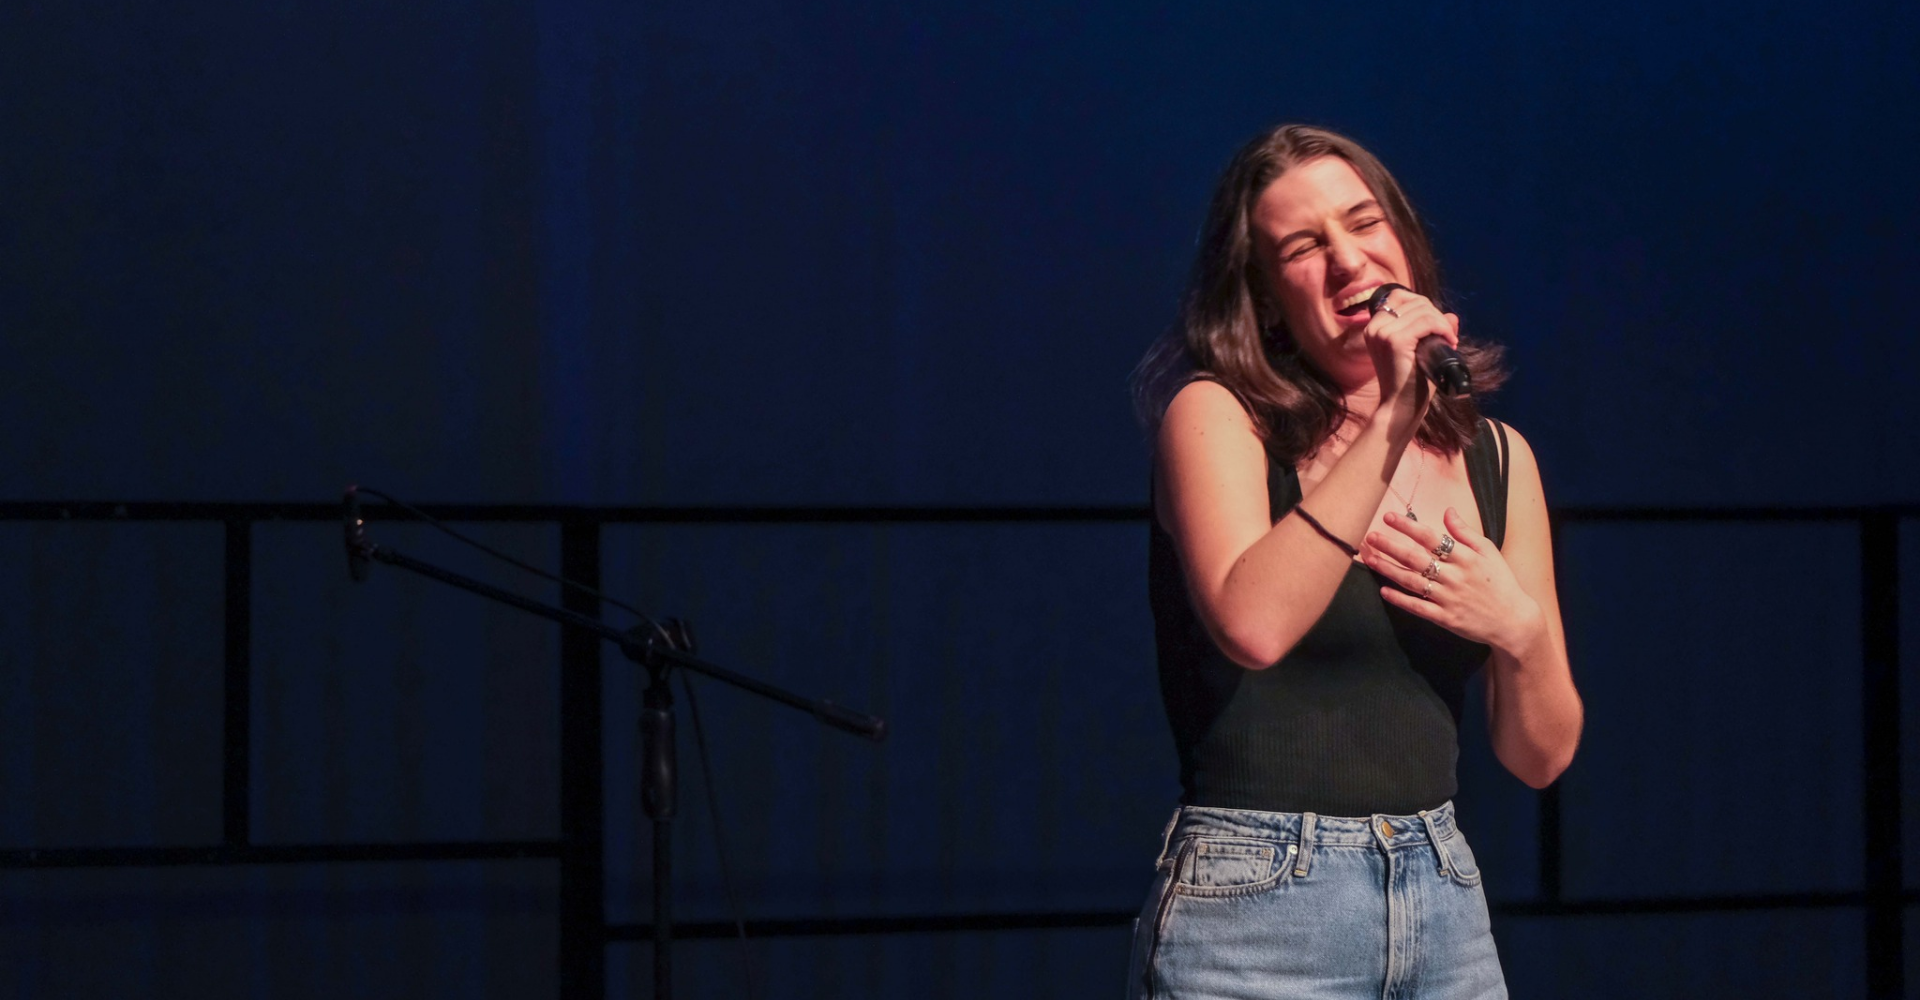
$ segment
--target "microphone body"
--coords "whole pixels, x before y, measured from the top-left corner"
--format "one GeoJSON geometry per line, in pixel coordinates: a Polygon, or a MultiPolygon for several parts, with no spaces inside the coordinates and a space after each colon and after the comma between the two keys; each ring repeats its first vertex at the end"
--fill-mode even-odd
{"type": "MultiPolygon", "coordinates": [[[[1416,359],[1421,369],[1443,395],[1451,397],[1467,396],[1471,390],[1470,373],[1457,351],[1438,335],[1427,335],[1416,344],[1416,359]]],[[[1411,290],[1397,283],[1388,283],[1380,286],[1367,301],[1368,313],[1377,315],[1393,290],[1411,290]]]]}
{"type": "Polygon", "coordinates": [[[370,574],[372,546],[366,535],[357,486],[351,485],[346,488],[343,498],[343,516],[344,542],[350,578],[356,583],[365,581],[370,574]]]}

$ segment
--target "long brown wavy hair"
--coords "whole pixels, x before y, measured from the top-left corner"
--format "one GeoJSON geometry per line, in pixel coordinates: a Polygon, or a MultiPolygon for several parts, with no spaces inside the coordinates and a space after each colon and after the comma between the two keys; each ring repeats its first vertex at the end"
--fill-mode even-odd
{"type": "MultiPolygon", "coordinates": [[[[1271,290],[1272,284],[1253,245],[1252,211],[1260,196],[1285,171],[1313,159],[1334,155],[1350,163],[1382,206],[1407,258],[1412,288],[1445,309],[1438,267],[1425,231],[1401,187],[1376,157],[1351,139],[1328,130],[1302,125],[1282,125],[1252,139],[1234,156],[1215,187],[1178,325],[1155,343],[1133,373],[1132,386],[1137,411],[1152,436],[1172,395],[1195,378],[1215,379],[1235,394],[1248,410],[1272,460],[1295,464],[1315,453],[1348,416],[1339,387],[1300,352],[1271,290]]],[[[1458,398],[1435,397],[1416,436],[1422,444],[1451,455],[1473,439],[1479,420],[1478,398],[1498,388],[1507,378],[1501,346],[1462,339],[1459,352],[1471,375],[1472,395],[1458,398]]]]}

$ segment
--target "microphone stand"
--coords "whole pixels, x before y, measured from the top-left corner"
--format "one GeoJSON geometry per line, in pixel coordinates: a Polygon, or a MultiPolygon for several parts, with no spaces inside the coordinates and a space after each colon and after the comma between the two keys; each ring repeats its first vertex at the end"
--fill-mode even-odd
{"type": "Polygon", "coordinates": [[[346,542],[350,570],[356,582],[365,578],[369,561],[382,562],[586,632],[618,645],[626,656],[648,669],[650,681],[644,695],[640,722],[642,733],[642,803],[653,826],[652,859],[653,887],[653,997],[668,1000],[672,995],[671,968],[671,831],[677,803],[677,763],[673,701],[668,679],[671,668],[679,667],[719,680],[770,700],[807,712],[823,723],[879,742],[887,735],[886,721],[822,700],[808,698],[694,657],[692,631],[683,621],[671,620],[663,626],[664,636],[646,624],[622,632],[595,618],[525,597],[411,557],[367,539],[363,522],[350,506],[346,542]]]}

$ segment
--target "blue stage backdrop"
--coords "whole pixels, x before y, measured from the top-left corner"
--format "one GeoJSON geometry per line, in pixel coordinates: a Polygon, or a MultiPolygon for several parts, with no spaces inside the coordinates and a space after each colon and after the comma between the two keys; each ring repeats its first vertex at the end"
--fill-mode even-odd
{"type": "MultiPolygon", "coordinates": [[[[0,15],[0,500],[327,501],[353,480],[426,502],[692,505],[1142,505],[1147,461],[1124,389],[1131,365],[1172,319],[1213,176],[1244,137],[1281,120],[1333,125],[1376,149],[1430,223],[1465,331],[1509,344],[1516,379],[1490,408],[1530,437],[1555,505],[1832,505],[1920,500],[1920,402],[1909,291],[1920,227],[1920,22],[1911,4],[1388,4],[1355,11],[1292,3],[430,2],[13,2],[0,15]]],[[[726,836],[750,919],[1125,910],[1138,906],[1177,782],[1152,665],[1142,522],[622,525],[604,533],[605,586],[650,611],[691,617],[711,660],[890,718],[895,736],[873,747],[708,683],[699,686],[726,836]]],[[[1860,552],[1851,526],[1575,524],[1561,536],[1562,591],[1590,733],[1561,793],[1566,900],[1862,891],[1860,552]]],[[[560,696],[554,628],[386,569],[357,589],[344,579],[337,527],[271,522],[253,528],[252,831],[263,844],[546,838],[558,831],[560,696]]],[[[548,997],[557,984],[555,867],[542,861],[0,871],[0,997],[548,997]]],[[[212,844],[221,838],[221,525],[0,522],[0,849],[212,844]]],[[[1863,996],[1861,910],[1840,907],[1563,918],[1508,913],[1498,929],[1516,997],[1863,996]]],[[[679,979],[689,997],[1112,997],[1123,986],[1126,927],[821,937],[685,944],[679,979]]],[[[1499,905],[1537,898],[1536,798],[1492,763],[1477,718],[1468,723],[1461,807],[1499,905]]],[[[634,773],[639,681],[609,654],[606,729],[609,917],[644,921],[648,881],[634,773]]],[[[727,920],[707,799],[683,716],[682,918],[727,920]]],[[[471,524],[468,531],[551,567],[560,547],[553,525],[471,524]]],[[[502,575],[429,531],[377,523],[380,540],[469,572],[502,575]]],[[[1907,887],[1920,885],[1920,764],[1906,739],[1903,788],[1907,887]]],[[[1920,542],[1902,525],[1906,663],[1919,633],[1920,542]]],[[[610,947],[608,996],[645,995],[647,948],[610,947]]],[[[1907,983],[1920,982],[1920,911],[1908,908],[1907,983]]],[[[1906,684],[1907,733],[1920,724],[1920,684],[1906,684]]]]}

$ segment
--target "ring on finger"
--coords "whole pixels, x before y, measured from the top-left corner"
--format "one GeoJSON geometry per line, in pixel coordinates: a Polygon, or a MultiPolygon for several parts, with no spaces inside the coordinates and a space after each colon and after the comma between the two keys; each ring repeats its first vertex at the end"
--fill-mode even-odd
{"type": "Polygon", "coordinates": [[[1384,312],[1397,319],[1400,318],[1400,314],[1394,309],[1390,305],[1382,304],[1377,311],[1384,312]]]}
{"type": "Polygon", "coordinates": [[[1430,578],[1425,587],[1419,596],[1423,600],[1428,600],[1433,590],[1434,583],[1430,578]]]}
{"type": "Polygon", "coordinates": [[[1456,544],[1454,539],[1449,535],[1443,533],[1441,540],[1431,552],[1437,561],[1445,561],[1453,550],[1456,544]]]}
{"type": "Polygon", "coordinates": [[[1440,563],[1437,558],[1430,561],[1429,566],[1423,571],[1421,575],[1430,582],[1436,580],[1438,575],[1440,563]]]}

